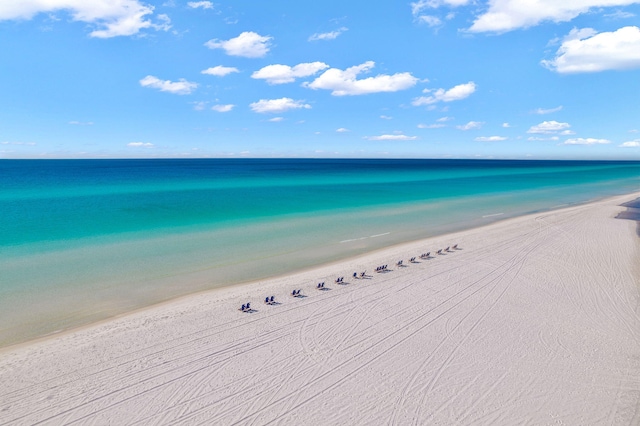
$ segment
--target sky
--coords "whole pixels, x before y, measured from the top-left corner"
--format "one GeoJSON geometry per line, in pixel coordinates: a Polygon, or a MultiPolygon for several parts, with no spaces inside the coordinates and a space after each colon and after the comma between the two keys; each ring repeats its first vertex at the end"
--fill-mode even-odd
{"type": "Polygon", "coordinates": [[[303,1],[67,0],[0,0],[0,158],[76,158],[233,157],[584,159],[640,160],[640,0],[437,0],[356,2],[329,0],[318,2],[303,1]]]}

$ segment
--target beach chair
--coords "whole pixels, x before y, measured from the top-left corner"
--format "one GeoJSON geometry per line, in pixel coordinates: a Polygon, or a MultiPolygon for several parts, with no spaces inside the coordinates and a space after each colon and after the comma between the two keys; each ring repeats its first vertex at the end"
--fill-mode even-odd
{"type": "Polygon", "coordinates": [[[358,277],[358,273],[356,272],[353,273],[353,278],[356,279],[360,278],[358,277]]]}
{"type": "Polygon", "coordinates": [[[397,262],[396,266],[399,267],[403,266],[403,261],[401,260],[397,262]]]}
{"type": "Polygon", "coordinates": [[[458,250],[458,244],[456,244],[452,246],[453,250],[458,250]]]}
{"type": "Polygon", "coordinates": [[[439,255],[443,254],[442,253],[442,249],[438,249],[436,253],[439,255]]]}
{"type": "Polygon", "coordinates": [[[268,295],[265,299],[265,304],[270,304],[268,295]]]}
{"type": "Polygon", "coordinates": [[[450,247],[446,247],[445,250],[447,252],[451,251],[450,250],[450,247]]]}
{"type": "Polygon", "coordinates": [[[360,278],[365,278],[366,274],[366,271],[362,272],[361,271],[360,278]]]}
{"type": "Polygon", "coordinates": [[[245,304],[242,304],[241,308],[239,310],[243,312],[246,310],[245,304]]]}

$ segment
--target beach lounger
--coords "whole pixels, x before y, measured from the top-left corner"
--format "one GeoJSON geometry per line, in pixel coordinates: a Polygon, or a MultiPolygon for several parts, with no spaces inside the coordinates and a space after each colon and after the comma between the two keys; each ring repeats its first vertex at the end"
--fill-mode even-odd
{"type": "Polygon", "coordinates": [[[455,250],[458,250],[458,244],[456,244],[453,246],[451,247],[455,250]]]}
{"type": "Polygon", "coordinates": [[[438,249],[436,253],[439,255],[443,254],[442,253],[442,249],[438,249]]]}

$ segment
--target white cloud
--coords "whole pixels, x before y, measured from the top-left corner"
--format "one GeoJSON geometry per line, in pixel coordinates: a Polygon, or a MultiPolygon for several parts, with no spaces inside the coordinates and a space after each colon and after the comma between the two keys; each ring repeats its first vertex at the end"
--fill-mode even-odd
{"type": "Polygon", "coordinates": [[[75,121],[71,121],[67,124],[73,125],[77,125],[84,126],[88,125],[89,126],[95,124],[92,122],[85,122],[75,121]]]}
{"type": "Polygon", "coordinates": [[[605,144],[609,144],[612,142],[606,139],[584,138],[574,138],[572,139],[568,139],[562,144],[565,145],[588,145],[605,144]]]}
{"type": "Polygon", "coordinates": [[[316,33],[309,37],[307,41],[327,40],[331,40],[335,39],[339,36],[344,32],[348,30],[348,28],[344,27],[341,28],[337,30],[325,33],[316,33]]]}
{"type": "Polygon", "coordinates": [[[393,118],[393,117],[385,115],[380,115],[380,118],[386,120],[392,120],[393,118]]]}
{"type": "Polygon", "coordinates": [[[446,117],[442,117],[436,120],[438,122],[445,122],[453,120],[453,117],[452,117],[444,116],[446,117]]]}
{"type": "Polygon", "coordinates": [[[436,123],[438,124],[418,124],[417,127],[423,129],[433,129],[446,127],[446,125],[441,123],[436,123]]]}
{"type": "Polygon", "coordinates": [[[208,102],[202,101],[198,101],[196,102],[192,102],[192,103],[194,106],[194,110],[199,111],[201,111],[205,109],[208,102]]]}
{"type": "Polygon", "coordinates": [[[266,121],[273,122],[280,122],[284,120],[284,117],[276,117],[272,118],[266,121]]]}
{"type": "Polygon", "coordinates": [[[475,121],[471,121],[463,125],[456,126],[457,129],[465,131],[478,129],[481,128],[484,123],[475,121]]]}
{"type": "Polygon", "coordinates": [[[415,136],[409,136],[401,134],[382,134],[384,135],[366,137],[365,139],[372,141],[383,141],[387,140],[398,141],[404,141],[415,140],[418,138],[415,136]]]}
{"type": "Polygon", "coordinates": [[[175,83],[169,80],[161,80],[154,76],[148,75],[139,81],[141,86],[146,87],[155,88],[165,92],[182,95],[189,94],[198,87],[198,83],[189,82],[184,79],[181,79],[175,83]]]}
{"type": "Polygon", "coordinates": [[[618,10],[612,13],[604,15],[606,16],[606,17],[614,19],[625,19],[632,18],[636,16],[634,13],[618,10]]]}
{"type": "Polygon", "coordinates": [[[358,80],[357,77],[360,73],[369,71],[376,65],[372,60],[365,63],[342,70],[334,68],[329,69],[322,74],[311,83],[304,84],[304,86],[313,89],[322,89],[331,90],[333,96],[358,95],[383,92],[394,92],[407,89],[414,86],[419,80],[408,72],[389,75],[379,75],[358,80]]]}
{"type": "Polygon", "coordinates": [[[349,132],[349,130],[345,128],[339,128],[335,130],[337,131],[335,132],[342,133],[349,132]]]}
{"type": "Polygon", "coordinates": [[[281,84],[294,82],[296,78],[307,77],[316,74],[316,73],[329,67],[330,66],[322,62],[314,62],[310,63],[302,63],[293,67],[279,64],[269,65],[253,73],[251,77],[255,79],[262,79],[266,80],[268,84],[281,84]]]}
{"type": "Polygon", "coordinates": [[[527,132],[533,134],[552,134],[568,130],[571,127],[569,123],[566,123],[554,121],[545,121],[537,125],[532,126],[527,132]]]}
{"type": "Polygon", "coordinates": [[[509,128],[511,127],[510,123],[506,122],[504,122],[503,124],[502,122],[502,127],[505,128],[509,128]]]}
{"type": "Polygon", "coordinates": [[[420,97],[413,100],[412,105],[417,106],[433,104],[439,102],[450,102],[460,100],[466,98],[475,92],[477,85],[472,81],[467,83],[458,85],[448,90],[443,89],[441,88],[434,91],[428,90],[424,91],[427,93],[433,93],[432,95],[425,97],[420,97]]]}
{"type": "Polygon", "coordinates": [[[66,11],[70,13],[72,20],[91,24],[98,27],[90,33],[90,37],[103,38],[133,35],[146,28],[153,28],[166,31],[168,16],[160,17],[165,24],[155,24],[145,18],[153,13],[154,7],[143,3],[137,0],[21,0],[17,1],[0,1],[0,20],[14,20],[21,19],[28,20],[40,13],[51,13],[61,11],[66,11]]]}
{"type": "Polygon", "coordinates": [[[152,143],[138,142],[132,142],[127,144],[128,147],[139,147],[150,148],[154,147],[154,144],[152,143]]]}
{"type": "Polygon", "coordinates": [[[239,71],[238,69],[234,67],[216,66],[215,67],[211,67],[200,72],[203,74],[211,75],[216,76],[222,77],[227,75],[231,73],[238,73],[239,71]]]}
{"type": "Polygon", "coordinates": [[[237,37],[226,40],[213,39],[206,42],[205,46],[211,49],[223,49],[227,55],[234,56],[238,56],[252,58],[264,57],[269,51],[270,41],[272,37],[266,36],[262,36],[254,32],[243,32],[237,37]]]}
{"type": "Polygon", "coordinates": [[[306,104],[302,101],[297,101],[290,98],[284,98],[268,100],[263,99],[256,102],[250,104],[250,108],[255,112],[260,113],[279,113],[287,111],[293,109],[309,109],[312,107],[310,105],[306,104]]]}
{"type": "Polygon", "coordinates": [[[633,141],[628,141],[621,144],[619,147],[628,148],[640,148],[640,139],[637,139],[633,141]]]}
{"type": "Polygon", "coordinates": [[[186,4],[191,8],[213,9],[214,5],[211,1],[191,1],[186,4]]]}
{"type": "Polygon", "coordinates": [[[218,112],[228,112],[232,110],[235,106],[234,104],[216,104],[218,105],[213,105],[211,108],[211,110],[218,112]]]}
{"type": "Polygon", "coordinates": [[[413,16],[419,15],[423,10],[431,8],[431,9],[435,9],[443,6],[454,7],[462,6],[468,4],[471,0],[418,0],[420,1],[410,3],[411,7],[413,16]]]}
{"type": "MultiPolygon", "coordinates": [[[[570,36],[563,41],[554,59],[540,61],[544,66],[559,73],[571,73],[598,72],[608,70],[620,70],[640,68],[640,28],[635,26],[627,26],[612,32],[604,32],[596,34],[587,32],[587,36],[582,35],[570,36]]],[[[572,34],[578,34],[576,30],[572,30],[572,34]]]]}
{"type": "Polygon", "coordinates": [[[549,137],[530,137],[526,140],[533,141],[555,141],[559,140],[559,137],[557,136],[553,136],[549,137]]]}
{"type": "Polygon", "coordinates": [[[528,28],[547,21],[556,22],[567,22],[581,14],[586,13],[595,8],[621,6],[636,4],[640,2],[639,0],[538,0],[534,1],[528,0],[489,0],[489,9],[475,20],[469,31],[474,32],[506,32],[521,28],[528,28]]]}
{"type": "Polygon", "coordinates": [[[487,137],[477,137],[476,136],[475,141],[484,142],[490,142],[503,141],[508,139],[507,137],[497,136],[491,136],[487,137]]]}
{"type": "Polygon", "coordinates": [[[562,105],[557,107],[548,109],[538,108],[532,112],[535,114],[542,115],[543,115],[552,113],[557,112],[563,109],[563,107],[562,105]]]}
{"type": "Polygon", "coordinates": [[[417,18],[417,22],[422,23],[427,25],[430,27],[436,27],[441,25],[442,23],[441,19],[435,16],[431,15],[422,15],[417,18]]]}
{"type": "Polygon", "coordinates": [[[36,143],[32,142],[18,142],[6,141],[2,141],[4,142],[0,142],[1,145],[10,145],[29,146],[36,146],[36,143]]]}

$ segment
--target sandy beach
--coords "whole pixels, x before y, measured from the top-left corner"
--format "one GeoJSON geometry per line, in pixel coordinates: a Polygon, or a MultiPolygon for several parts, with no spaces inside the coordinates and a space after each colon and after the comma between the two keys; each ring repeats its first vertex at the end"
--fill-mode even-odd
{"type": "Polygon", "coordinates": [[[331,425],[335,424],[456,425],[585,425],[631,425],[640,423],[640,247],[635,221],[614,219],[624,208],[619,205],[638,197],[639,193],[507,220],[479,228],[401,245],[284,277],[197,294],[82,329],[9,348],[0,351],[0,424],[108,424],[331,425]],[[250,314],[237,310],[248,301],[254,309],[250,314]],[[435,251],[456,244],[460,248],[437,255],[435,251]],[[264,305],[264,298],[273,294],[278,305],[264,305]],[[353,279],[351,274],[367,270],[365,279],[353,279]],[[387,264],[389,272],[375,273],[375,267],[387,264]],[[293,289],[301,289],[302,298],[290,297],[293,289]],[[316,290],[317,282],[325,282],[326,291],[316,290]],[[431,258],[418,258],[430,250],[431,258]],[[343,285],[334,281],[345,276],[343,285]]]}

